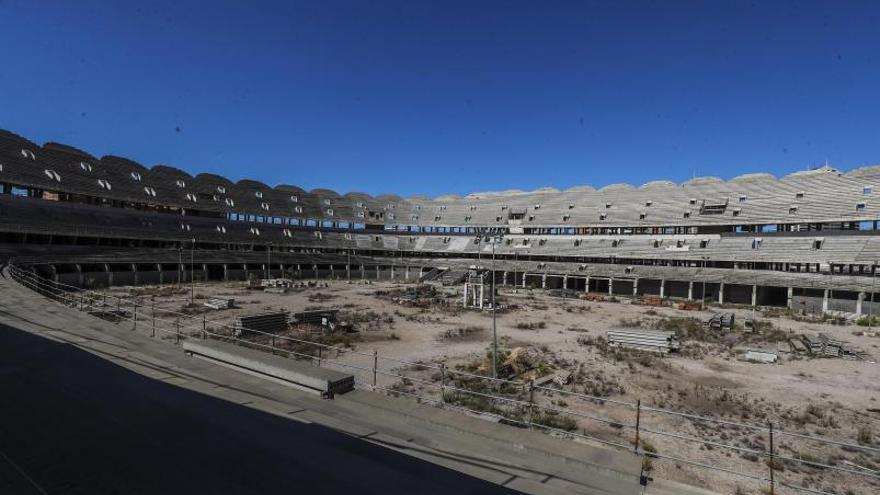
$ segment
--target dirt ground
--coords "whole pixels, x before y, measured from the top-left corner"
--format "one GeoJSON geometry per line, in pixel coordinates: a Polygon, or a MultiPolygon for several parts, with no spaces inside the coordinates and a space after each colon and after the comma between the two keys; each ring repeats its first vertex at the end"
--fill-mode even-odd
{"type": "MultiPolygon", "coordinates": [[[[864,327],[803,320],[778,310],[755,313],[767,327],[763,336],[744,336],[741,324],[729,335],[697,330],[698,324],[716,311],[732,311],[740,322],[753,315],[752,308],[709,308],[703,312],[637,304],[623,297],[616,302],[595,302],[577,298],[558,298],[543,290],[500,289],[496,324],[501,348],[507,353],[518,348],[530,357],[526,366],[504,368],[510,378],[522,380],[561,370],[572,372],[572,382],[560,387],[549,382],[548,387],[645,406],[764,426],[773,423],[774,429],[880,448],[880,337],[856,335],[864,327]],[[775,348],[777,341],[795,333],[828,333],[861,349],[861,358],[817,358],[782,352],[777,364],[748,363],[739,358],[745,348],[775,348]],[[610,349],[603,345],[607,330],[622,327],[673,329],[682,334],[682,351],[663,356],[610,349]]],[[[189,289],[118,289],[138,295],[158,308],[189,311],[214,325],[231,324],[238,316],[281,310],[292,312],[331,308],[340,310],[340,319],[356,330],[337,339],[316,329],[292,329],[289,335],[345,346],[352,350],[330,357],[365,370],[349,369],[369,384],[373,350],[381,356],[379,368],[407,375],[408,380],[379,373],[376,384],[393,390],[441,399],[439,365],[479,374],[490,374],[488,353],[492,339],[492,311],[462,310],[459,296],[438,294],[415,305],[401,302],[398,296],[415,285],[381,282],[348,284],[342,281],[320,281],[316,287],[295,288],[281,295],[246,289],[241,282],[196,285],[196,305],[189,307],[189,289]],[[201,307],[201,302],[213,296],[235,297],[235,308],[217,311],[201,307]]],[[[759,476],[769,476],[767,461],[748,453],[686,440],[689,436],[763,452],[769,439],[764,432],[643,410],[641,419],[643,450],[759,476]],[[650,431],[672,432],[683,438],[664,437],[650,431]]],[[[547,425],[612,442],[632,445],[633,429],[619,427],[636,421],[633,407],[579,398],[552,390],[539,390],[534,400],[546,408],[567,409],[579,414],[572,425],[557,420],[550,409],[542,419],[547,425]],[[588,418],[600,417],[620,424],[606,424],[588,418]]],[[[819,444],[799,437],[775,435],[776,454],[880,476],[880,455],[847,447],[819,444]]],[[[880,482],[862,476],[776,459],[776,479],[834,493],[868,494],[880,492],[880,482]]],[[[763,493],[765,483],[676,461],[656,458],[645,460],[655,476],[700,485],[725,493],[763,493]]],[[[474,406],[461,396],[449,396],[446,401],[474,406]]],[[[522,391],[508,391],[511,397],[524,398],[522,391]]],[[[493,410],[482,402],[477,409],[493,410]]],[[[464,380],[454,384],[467,388],[464,380]]]]}

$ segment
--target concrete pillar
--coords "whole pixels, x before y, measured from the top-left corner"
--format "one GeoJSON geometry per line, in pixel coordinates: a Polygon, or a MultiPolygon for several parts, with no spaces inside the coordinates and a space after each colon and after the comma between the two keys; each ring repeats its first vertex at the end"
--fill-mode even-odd
{"type": "Polygon", "coordinates": [[[865,292],[859,292],[857,297],[856,308],[856,312],[857,316],[861,316],[863,313],[863,303],[866,295],[865,292]]]}
{"type": "Polygon", "coordinates": [[[330,276],[331,280],[334,279],[335,279],[334,266],[333,264],[330,264],[330,276]]]}
{"type": "Polygon", "coordinates": [[[638,286],[639,279],[637,278],[636,277],[633,281],[633,290],[632,292],[633,296],[637,296],[638,286]]]}
{"type": "Polygon", "coordinates": [[[567,289],[568,281],[568,275],[563,275],[563,289],[567,289]]]}
{"type": "Polygon", "coordinates": [[[463,289],[463,306],[467,308],[468,289],[468,285],[469,284],[465,283],[463,289]]]}
{"type": "Polygon", "coordinates": [[[411,267],[407,266],[405,268],[405,281],[409,281],[410,273],[410,268],[411,267]]]}
{"type": "Polygon", "coordinates": [[[395,270],[395,266],[396,265],[392,264],[390,270],[390,279],[393,280],[394,280],[395,270]]]}
{"type": "Polygon", "coordinates": [[[787,308],[791,309],[792,308],[793,298],[793,287],[788,287],[787,290],[787,308]]]}
{"type": "Polygon", "coordinates": [[[223,270],[223,278],[224,282],[227,282],[229,280],[228,273],[228,265],[224,263],[222,266],[223,270]]]}
{"type": "Polygon", "coordinates": [[[131,267],[133,274],[133,285],[139,285],[137,265],[133,263],[132,262],[131,267]]]}
{"type": "Polygon", "coordinates": [[[302,278],[302,275],[301,264],[297,264],[296,266],[297,274],[298,278],[302,278]]]}
{"type": "Polygon", "coordinates": [[[365,280],[365,267],[364,265],[360,265],[361,279],[361,280],[365,280]]]}
{"type": "Polygon", "coordinates": [[[752,286],[752,292],[751,305],[756,307],[757,303],[757,297],[758,287],[756,284],[752,286]]]}
{"type": "Polygon", "coordinates": [[[826,289],[823,292],[823,296],[822,309],[823,313],[828,311],[829,307],[829,291],[830,290],[826,289]]]}
{"type": "Polygon", "coordinates": [[[420,265],[419,270],[419,274],[418,276],[420,281],[422,279],[423,275],[424,267],[421,267],[420,265]]]}
{"type": "Polygon", "coordinates": [[[104,264],[105,273],[107,274],[107,285],[112,287],[113,283],[113,273],[110,269],[108,264],[104,264]]]}
{"type": "Polygon", "coordinates": [[[542,276],[542,289],[546,289],[546,285],[547,275],[545,272],[542,276]]]}
{"type": "Polygon", "coordinates": [[[206,262],[201,265],[202,267],[203,277],[203,281],[207,281],[208,279],[208,270],[206,262]]]}
{"type": "Polygon", "coordinates": [[[485,284],[480,284],[479,296],[479,300],[478,304],[480,309],[483,309],[484,295],[485,284]]]}
{"type": "Polygon", "coordinates": [[[75,268],[77,272],[78,278],[78,286],[83,288],[84,284],[84,277],[82,269],[82,266],[79,264],[74,264],[75,268]]]}
{"type": "Polygon", "coordinates": [[[506,271],[503,272],[502,281],[502,285],[505,286],[508,284],[508,272],[506,271]]]}
{"type": "Polygon", "coordinates": [[[723,304],[724,299],[723,297],[724,291],[724,287],[725,285],[723,281],[719,285],[718,304],[723,304]]]}
{"type": "Polygon", "coordinates": [[[585,293],[589,293],[590,280],[590,276],[588,275],[585,280],[585,293]]]}
{"type": "Polygon", "coordinates": [[[161,286],[164,282],[164,274],[162,269],[162,265],[160,263],[156,263],[156,268],[158,272],[158,282],[161,286]]]}
{"type": "Polygon", "coordinates": [[[688,284],[688,292],[687,299],[689,300],[693,300],[693,281],[689,281],[688,284]]]}
{"type": "Polygon", "coordinates": [[[380,276],[380,269],[379,265],[376,265],[376,279],[379,280],[380,276]]]}
{"type": "Polygon", "coordinates": [[[609,296],[613,295],[613,277],[611,278],[609,278],[608,287],[608,294],[609,296]]]}
{"type": "Polygon", "coordinates": [[[661,279],[660,282],[660,288],[659,295],[661,299],[665,297],[665,279],[661,279]]]}
{"type": "Polygon", "coordinates": [[[525,290],[526,286],[526,272],[523,272],[522,282],[522,286],[525,290]]]}

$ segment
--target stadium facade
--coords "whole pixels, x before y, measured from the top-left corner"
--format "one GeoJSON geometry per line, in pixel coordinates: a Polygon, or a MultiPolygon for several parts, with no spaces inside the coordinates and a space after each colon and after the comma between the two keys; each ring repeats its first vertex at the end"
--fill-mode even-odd
{"type": "Polygon", "coordinates": [[[40,146],[11,132],[0,130],[0,247],[7,256],[61,282],[85,286],[170,282],[190,279],[225,280],[286,273],[301,277],[370,278],[409,280],[456,276],[469,267],[493,268],[497,283],[629,295],[651,295],[725,303],[780,306],[806,312],[839,311],[852,315],[875,314],[875,276],[880,259],[880,167],[863,167],[844,173],[828,166],[779,178],[766,174],[748,174],[726,181],[712,177],[695,178],[679,185],[663,180],[640,185],[616,184],[597,189],[585,185],[565,190],[507,191],[432,198],[340,193],[324,189],[306,191],[290,184],[271,187],[251,179],[234,182],[211,173],[192,176],[176,168],[160,165],[149,168],[116,155],[99,158],[67,145],[48,143],[40,146]]]}

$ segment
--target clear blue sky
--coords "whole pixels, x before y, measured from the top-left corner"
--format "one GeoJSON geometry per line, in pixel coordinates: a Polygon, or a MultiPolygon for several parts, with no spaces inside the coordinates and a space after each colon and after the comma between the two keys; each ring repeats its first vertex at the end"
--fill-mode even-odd
{"type": "Polygon", "coordinates": [[[844,169],[880,161],[880,2],[675,2],[571,2],[457,1],[167,2],[0,0],[0,44],[4,69],[0,75],[0,125],[39,142],[61,141],[97,154],[119,154],[146,164],[171,164],[193,173],[206,171],[242,178],[347,191],[432,195],[513,188],[559,187],[668,179],[680,182],[696,174],[729,177],[758,171],[781,175],[826,162],[844,169]]]}

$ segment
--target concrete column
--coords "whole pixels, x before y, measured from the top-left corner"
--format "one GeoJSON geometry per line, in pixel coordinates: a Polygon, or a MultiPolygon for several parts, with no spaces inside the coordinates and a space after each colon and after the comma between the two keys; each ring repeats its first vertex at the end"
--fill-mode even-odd
{"type": "Polygon", "coordinates": [[[522,286],[525,290],[526,286],[526,272],[523,272],[522,282],[522,286]]]}
{"type": "Polygon", "coordinates": [[[463,289],[463,306],[467,308],[468,289],[468,285],[469,284],[465,283],[463,289]]]}
{"type": "Polygon", "coordinates": [[[423,275],[424,267],[419,267],[419,274],[418,276],[420,281],[422,279],[423,275]]]}
{"type": "Polygon", "coordinates": [[[364,265],[360,265],[361,279],[362,280],[366,279],[365,278],[365,269],[364,265]]]}
{"type": "Polygon", "coordinates": [[[693,300],[693,281],[689,281],[688,286],[688,292],[687,299],[689,300],[693,300]]]}
{"type": "Polygon", "coordinates": [[[665,297],[665,279],[661,279],[660,284],[660,290],[659,295],[661,299],[665,297]]]}
{"type": "Polygon", "coordinates": [[[334,266],[333,264],[330,264],[330,276],[331,280],[334,279],[335,279],[334,266]]]}
{"type": "Polygon", "coordinates": [[[351,278],[351,268],[350,264],[346,264],[346,278],[349,279],[351,278]]]}
{"type": "Polygon", "coordinates": [[[380,269],[379,265],[376,265],[376,279],[379,280],[380,276],[380,269]]]}
{"type": "Polygon", "coordinates": [[[112,287],[113,283],[113,273],[110,269],[108,264],[104,264],[105,273],[107,274],[107,285],[112,287]]]}
{"type": "Polygon", "coordinates": [[[75,268],[77,272],[78,278],[78,286],[83,288],[84,284],[84,277],[82,269],[82,266],[79,264],[74,264],[75,268]]]}
{"type": "Polygon", "coordinates": [[[829,305],[829,290],[825,289],[823,293],[822,311],[824,312],[828,311],[829,305]]]}
{"type": "Polygon", "coordinates": [[[633,296],[637,296],[638,286],[639,279],[637,278],[633,280],[633,296]]]}
{"type": "Polygon", "coordinates": [[[133,263],[132,262],[131,267],[133,274],[133,285],[139,285],[137,265],[133,263]]]}
{"type": "Polygon", "coordinates": [[[793,287],[788,287],[787,290],[787,308],[791,309],[792,308],[793,298],[793,287]]]}
{"type": "Polygon", "coordinates": [[[208,270],[206,262],[201,265],[202,266],[203,276],[203,281],[205,281],[205,283],[208,279],[208,270]]]}
{"type": "Polygon", "coordinates": [[[752,288],[752,292],[751,305],[756,307],[757,303],[757,296],[758,286],[753,284],[752,288]]]}
{"type": "Polygon", "coordinates": [[[409,281],[410,272],[410,268],[411,267],[407,266],[405,268],[405,281],[409,281]]]}
{"type": "Polygon", "coordinates": [[[588,275],[585,280],[585,293],[589,293],[590,280],[590,276],[588,275]]]}
{"type": "Polygon", "coordinates": [[[390,270],[390,279],[392,280],[394,279],[395,271],[395,266],[396,265],[392,264],[390,270]]]}
{"type": "Polygon", "coordinates": [[[542,289],[546,289],[546,285],[547,275],[545,272],[542,276],[542,289]]]}
{"type": "Polygon", "coordinates": [[[502,281],[502,285],[505,286],[508,284],[508,272],[506,271],[503,272],[502,281]]]}
{"type": "Polygon", "coordinates": [[[162,269],[162,265],[159,263],[157,263],[156,266],[158,273],[158,282],[161,286],[164,282],[164,274],[162,269]]]}
{"type": "Polygon", "coordinates": [[[725,284],[722,281],[719,285],[718,304],[723,304],[723,300],[724,288],[725,284]]]}
{"type": "Polygon", "coordinates": [[[568,281],[568,275],[563,275],[563,289],[567,289],[568,281]]]}
{"type": "Polygon", "coordinates": [[[866,295],[865,292],[859,292],[857,297],[856,308],[856,312],[857,316],[861,316],[863,313],[863,303],[866,295]]]}
{"type": "Polygon", "coordinates": [[[225,282],[229,280],[228,273],[228,265],[224,263],[222,266],[223,268],[223,278],[224,282],[225,282]]]}
{"type": "Polygon", "coordinates": [[[485,284],[481,284],[480,286],[479,295],[479,308],[483,310],[484,294],[485,284]]]}
{"type": "Polygon", "coordinates": [[[613,277],[611,278],[609,278],[608,287],[608,294],[609,296],[613,295],[613,277]]]}
{"type": "Polygon", "coordinates": [[[298,276],[298,278],[302,278],[302,275],[301,264],[297,264],[296,267],[297,272],[298,276]]]}

